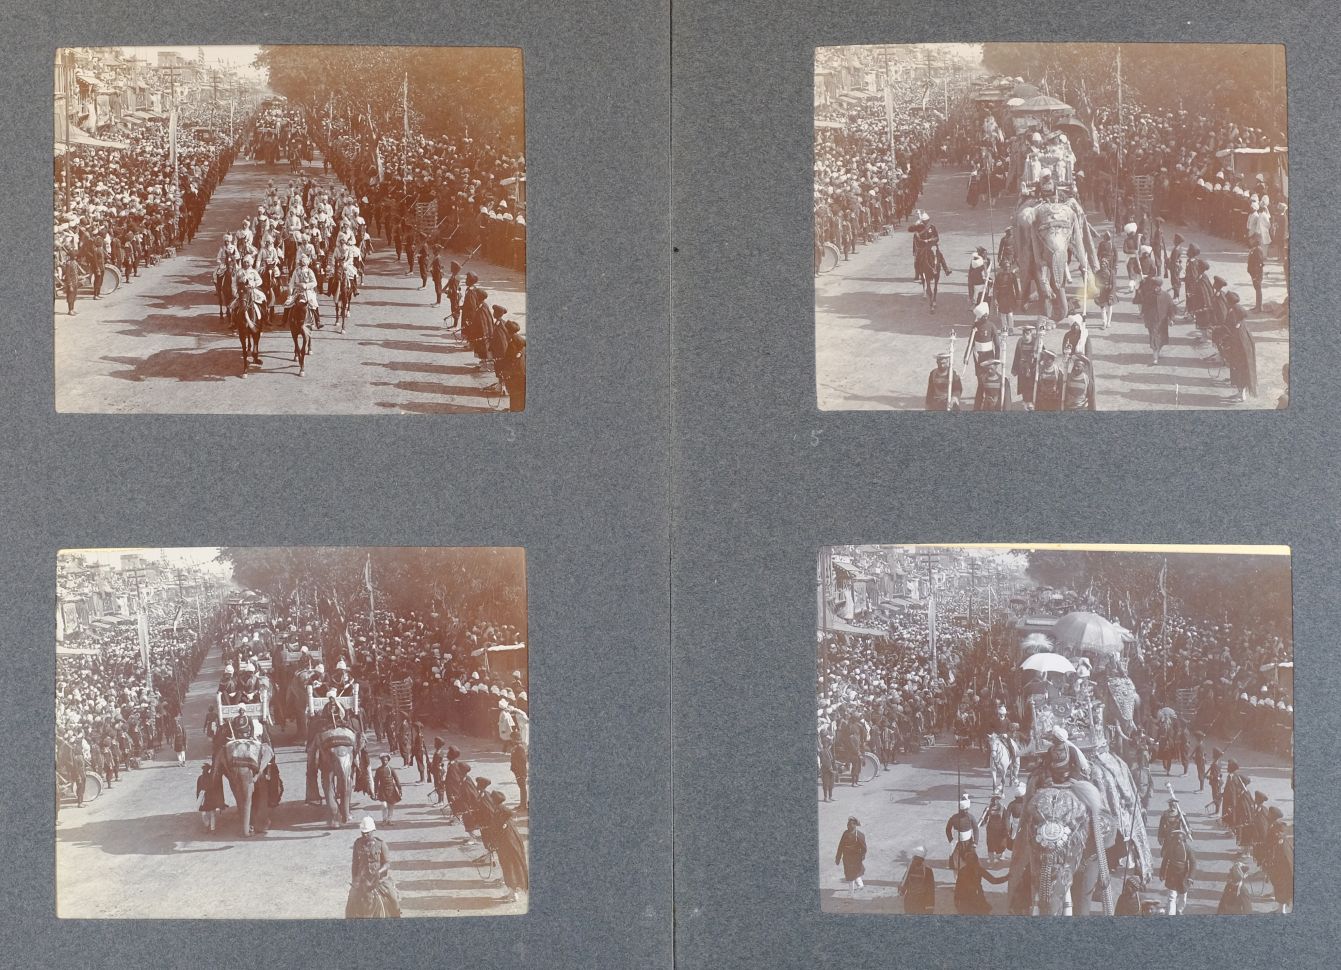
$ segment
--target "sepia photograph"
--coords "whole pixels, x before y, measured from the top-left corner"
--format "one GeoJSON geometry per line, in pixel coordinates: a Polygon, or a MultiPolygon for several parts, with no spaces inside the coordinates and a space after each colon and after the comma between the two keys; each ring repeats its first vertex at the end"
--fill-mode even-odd
{"type": "Polygon", "coordinates": [[[264,414],[456,413],[524,410],[526,381],[526,194],[523,58],[516,47],[282,46],[65,48],[56,50],[54,68],[53,256],[56,408],[58,412],[264,414]]]}
{"type": "Polygon", "coordinates": [[[1289,914],[1292,910],[1294,797],[1291,566],[1289,548],[1268,546],[862,545],[823,548],[818,561],[817,699],[818,874],[823,912],[909,915],[1164,916],[1289,914]]]}
{"type": "Polygon", "coordinates": [[[514,915],[527,912],[529,885],[529,690],[525,553],[518,548],[197,548],[64,550],[57,558],[55,673],[56,900],[58,917],[82,919],[272,919],[514,915]]]}
{"type": "Polygon", "coordinates": [[[1289,194],[1285,48],[1262,44],[953,43],[817,47],[814,65],[814,239],[817,396],[821,410],[1055,411],[1285,408],[1289,397],[1289,194]]]}

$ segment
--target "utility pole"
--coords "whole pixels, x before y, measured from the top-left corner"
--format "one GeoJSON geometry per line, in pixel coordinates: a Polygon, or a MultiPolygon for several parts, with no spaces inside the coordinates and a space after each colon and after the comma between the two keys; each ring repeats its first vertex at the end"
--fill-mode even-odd
{"type": "Polygon", "coordinates": [[[1118,127],[1119,131],[1117,140],[1118,166],[1118,175],[1120,184],[1123,162],[1123,137],[1124,115],[1122,69],[1122,46],[1118,43],[1116,61],[1117,87],[1118,127]]]}

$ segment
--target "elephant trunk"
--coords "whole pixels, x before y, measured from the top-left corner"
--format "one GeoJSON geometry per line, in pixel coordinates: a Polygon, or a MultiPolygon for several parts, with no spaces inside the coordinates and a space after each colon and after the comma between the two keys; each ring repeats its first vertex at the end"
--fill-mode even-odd
{"type": "Polygon", "coordinates": [[[255,774],[248,769],[238,769],[234,777],[234,796],[238,804],[241,832],[242,836],[250,836],[252,832],[252,799],[255,781],[255,774]]]}

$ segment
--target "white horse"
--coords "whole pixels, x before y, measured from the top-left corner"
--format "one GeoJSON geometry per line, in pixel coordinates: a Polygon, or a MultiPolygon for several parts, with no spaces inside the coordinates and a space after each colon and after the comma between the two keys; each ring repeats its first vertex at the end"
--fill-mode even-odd
{"type": "Polygon", "coordinates": [[[1013,788],[1017,783],[1019,771],[1019,754],[1014,740],[1003,734],[993,732],[988,735],[989,745],[989,766],[991,771],[994,794],[1002,795],[1007,788],[1013,788]]]}

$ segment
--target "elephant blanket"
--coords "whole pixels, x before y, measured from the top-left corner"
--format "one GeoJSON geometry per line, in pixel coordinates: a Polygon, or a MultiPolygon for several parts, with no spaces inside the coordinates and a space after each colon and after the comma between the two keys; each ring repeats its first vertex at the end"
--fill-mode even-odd
{"type": "Polygon", "coordinates": [[[1124,761],[1110,750],[1089,757],[1091,780],[1101,793],[1108,809],[1115,818],[1121,834],[1129,843],[1129,857],[1127,865],[1144,879],[1155,873],[1148,841],[1142,806],[1130,769],[1124,761]]]}
{"type": "Polygon", "coordinates": [[[254,772],[258,771],[261,767],[262,751],[262,742],[258,739],[234,739],[226,743],[225,748],[229,759],[235,766],[248,768],[254,772]]]}

